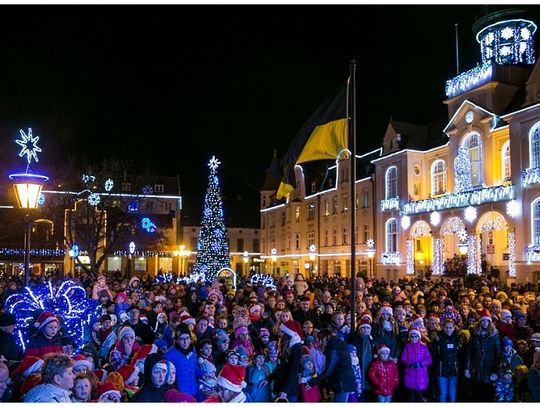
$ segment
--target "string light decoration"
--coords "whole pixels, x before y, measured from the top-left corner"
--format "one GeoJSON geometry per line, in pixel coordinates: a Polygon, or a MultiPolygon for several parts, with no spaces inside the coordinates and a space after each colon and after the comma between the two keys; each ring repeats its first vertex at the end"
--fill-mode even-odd
{"type": "Polygon", "coordinates": [[[540,183],[540,167],[535,167],[533,168],[528,168],[523,170],[521,174],[521,180],[523,187],[525,187],[531,184],[535,184],[540,183]]]}
{"type": "Polygon", "coordinates": [[[406,274],[411,275],[415,273],[414,251],[414,241],[410,239],[406,241],[406,274]]]}
{"type": "Polygon", "coordinates": [[[451,79],[446,81],[445,92],[449,98],[456,96],[468,90],[476,87],[491,80],[493,75],[493,67],[492,63],[488,62],[463,73],[451,79]]]}
{"type": "MultiPolygon", "coordinates": [[[[31,256],[56,257],[61,258],[66,255],[66,249],[31,249],[30,252],[31,256]]],[[[0,255],[5,256],[24,256],[25,251],[24,249],[4,248],[0,248],[0,255]]]]}
{"type": "Polygon", "coordinates": [[[435,238],[433,241],[433,275],[443,275],[445,271],[444,254],[444,239],[440,238],[435,238]]]}
{"type": "Polygon", "coordinates": [[[169,272],[167,273],[159,274],[154,280],[155,284],[165,283],[178,284],[189,284],[194,283],[205,282],[205,278],[204,274],[200,273],[192,273],[186,277],[180,277],[173,273],[169,272]]]}
{"type": "Polygon", "coordinates": [[[109,192],[113,189],[114,185],[114,181],[110,178],[105,181],[104,187],[107,192],[109,192]]]}
{"type": "Polygon", "coordinates": [[[143,229],[144,230],[149,233],[155,233],[157,229],[157,227],[154,222],[147,217],[145,217],[141,219],[141,226],[143,229]]]}
{"type": "Polygon", "coordinates": [[[507,223],[503,216],[499,212],[490,211],[482,216],[479,220],[479,226],[481,232],[487,232],[495,230],[503,230],[507,228],[507,223]]]}
{"type": "Polygon", "coordinates": [[[510,200],[506,205],[506,212],[510,217],[515,218],[520,214],[521,210],[519,203],[515,200],[510,200]]]}
{"type": "Polygon", "coordinates": [[[96,206],[101,202],[101,198],[99,194],[97,193],[91,193],[88,197],[88,204],[90,204],[92,206],[96,206]]]}
{"type": "Polygon", "coordinates": [[[535,64],[535,56],[533,36],[536,31],[537,27],[532,21],[521,19],[511,19],[497,22],[486,27],[479,31],[476,37],[477,42],[480,44],[482,60],[483,64],[493,62],[500,65],[531,64],[535,64]]]}
{"type": "Polygon", "coordinates": [[[485,188],[477,190],[450,194],[436,198],[410,202],[403,205],[402,212],[409,215],[414,214],[454,208],[465,207],[471,205],[478,205],[486,203],[491,203],[513,199],[515,194],[515,188],[511,185],[497,186],[485,188]]]}
{"type": "Polygon", "coordinates": [[[469,235],[467,243],[467,254],[468,252],[467,261],[467,274],[481,274],[481,262],[480,243],[478,239],[475,235],[469,235]]]}
{"type": "Polygon", "coordinates": [[[430,222],[433,226],[437,226],[440,222],[441,220],[441,216],[439,212],[435,211],[430,214],[430,222]]]}
{"type": "Polygon", "coordinates": [[[398,197],[392,197],[394,198],[389,198],[381,201],[381,210],[384,211],[395,209],[399,209],[400,203],[400,198],[398,197]]]}
{"type": "Polygon", "coordinates": [[[430,236],[431,229],[426,221],[418,221],[416,222],[415,222],[414,226],[411,232],[411,236],[412,238],[416,238],[426,236],[430,236]]]}
{"type": "Polygon", "coordinates": [[[85,331],[91,328],[90,323],[101,315],[102,311],[101,306],[98,301],[87,298],[85,288],[71,280],[63,281],[58,288],[54,287],[50,281],[35,287],[25,287],[21,293],[12,294],[5,300],[5,309],[16,317],[18,331],[16,338],[20,346],[25,349],[29,340],[28,329],[33,320],[33,313],[38,310],[44,310],[52,312],[61,317],[68,335],[74,342],[75,351],[80,350],[84,343],[85,331]]]}
{"type": "Polygon", "coordinates": [[[457,193],[472,190],[471,165],[469,155],[469,149],[465,147],[460,147],[458,150],[458,154],[454,161],[454,166],[455,180],[454,193],[457,193]]]}
{"type": "Polygon", "coordinates": [[[208,163],[209,170],[208,185],[205,201],[202,220],[197,243],[197,253],[194,266],[192,270],[196,273],[201,273],[205,275],[207,281],[213,281],[219,271],[224,268],[230,268],[230,256],[227,231],[224,222],[221,195],[217,173],[220,163],[214,155],[208,163]]]}
{"type": "Polygon", "coordinates": [[[38,160],[37,152],[42,152],[41,148],[36,145],[39,140],[38,136],[33,137],[32,130],[31,128],[28,128],[28,135],[21,128],[19,131],[21,136],[21,140],[15,140],[16,143],[21,146],[21,150],[19,153],[19,157],[27,156],[26,157],[28,165],[30,165],[33,158],[37,164],[38,160]]]}
{"type": "Polygon", "coordinates": [[[453,234],[458,233],[459,235],[460,231],[465,231],[465,225],[462,220],[458,217],[453,216],[455,217],[451,217],[446,220],[441,228],[440,233],[444,236],[453,234]]]}
{"type": "Polygon", "coordinates": [[[147,185],[142,188],[142,191],[144,195],[149,195],[153,193],[153,188],[149,185],[147,185]]]}
{"type": "Polygon", "coordinates": [[[268,275],[264,274],[253,274],[250,279],[251,285],[255,285],[260,284],[264,287],[270,288],[275,290],[277,286],[274,278],[268,275]]]}
{"type": "Polygon", "coordinates": [[[508,235],[509,257],[509,261],[508,265],[509,271],[509,276],[512,277],[516,277],[517,273],[516,264],[516,239],[515,232],[509,232],[508,235]]]}

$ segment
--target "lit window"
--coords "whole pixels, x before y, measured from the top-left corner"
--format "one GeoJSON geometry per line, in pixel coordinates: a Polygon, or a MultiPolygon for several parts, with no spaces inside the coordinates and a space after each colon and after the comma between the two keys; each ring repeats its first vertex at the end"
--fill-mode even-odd
{"type": "Polygon", "coordinates": [[[397,167],[393,166],[388,168],[386,172],[385,181],[386,188],[385,199],[393,198],[397,197],[397,188],[398,178],[397,167]]]}
{"type": "Polygon", "coordinates": [[[503,145],[502,150],[502,168],[503,180],[510,180],[511,176],[510,143],[509,141],[503,145]]]}
{"type": "Polygon", "coordinates": [[[529,139],[530,137],[530,168],[535,168],[540,167],[540,126],[538,123],[533,129],[530,134],[529,139]]]}
{"type": "Polygon", "coordinates": [[[464,140],[463,147],[467,148],[469,152],[469,157],[471,176],[471,183],[474,187],[482,184],[483,177],[482,176],[482,147],[480,135],[476,133],[472,133],[464,140]]]}
{"type": "Polygon", "coordinates": [[[385,230],[386,228],[386,252],[391,253],[397,252],[398,244],[398,223],[396,218],[390,218],[386,223],[385,230]]]}
{"type": "Polygon", "coordinates": [[[154,192],[157,193],[163,193],[164,191],[164,185],[162,184],[155,184],[154,188],[154,192]]]}
{"type": "Polygon", "coordinates": [[[432,195],[438,195],[442,194],[446,192],[446,165],[445,161],[441,160],[437,160],[432,164],[431,171],[431,185],[432,195]]]}

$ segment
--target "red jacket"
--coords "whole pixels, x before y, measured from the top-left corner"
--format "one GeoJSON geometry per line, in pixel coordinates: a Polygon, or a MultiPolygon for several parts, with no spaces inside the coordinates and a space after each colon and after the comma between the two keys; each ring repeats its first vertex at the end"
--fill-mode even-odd
{"type": "Polygon", "coordinates": [[[59,334],[50,339],[46,338],[40,332],[30,338],[30,340],[24,353],[24,356],[35,356],[42,359],[47,353],[62,353],[62,348],[59,334]]]}
{"type": "Polygon", "coordinates": [[[368,377],[374,385],[376,395],[391,396],[399,384],[399,373],[397,364],[390,360],[383,362],[380,360],[374,360],[370,366],[368,373],[368,377]]]}

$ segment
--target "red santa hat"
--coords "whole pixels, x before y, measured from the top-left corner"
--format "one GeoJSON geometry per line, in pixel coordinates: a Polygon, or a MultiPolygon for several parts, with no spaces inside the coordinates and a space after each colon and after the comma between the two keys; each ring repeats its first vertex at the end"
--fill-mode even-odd
{"type": "Polygon", "coordinates": [[[149,354],[157,353],[158,347],[154,344],[145,344],[140,346],[140,348],[136,350],[134,354],[132,359],[132,363],[134,363],[138,361],[144,361],[149,354]]]}
{"type": "Polygon", "coordinates": [[[39,316],[34,325],[36,328],[41,329],[43,328],[48,324],[54,321],[58,322],[58,319],[52,312],[48,311],[43,311],[39,316]]]}
{"type": "MultiPolygon", "coordinates": [[[[245,377],[246,371],[244,366],[237,365],[233,365],[226,363],[223,367],[217,379],[217,384],[224,388],[237,393],[241,392],[246,386],[245,377]]],[[[295,322],[293,321],[287,321],[290,322],[295,322]]]]}
{"type": "Polygon", "coordinates": [[[97,384],[97,391],[96,391],[98,399],[98,402],[106,397],[110,394],[115,394],[119,397],[121,397],[119,390],[117,389],[113,383],[109,381],[104,381],[106,382],[101,382],[97,384]]]}
{"type": "Polygon", "coordinates": [[[139,368],[135,366],[131,365],[122,365],[118,370],[118,372],[122,377],[126,385],[130,385],[135,379],[138,376],[139,372],[139,368]]]}
{"type": "Polygon", "coordinates": [[[390,352],[390,349],[386,344],[382,343],[378,346],[377,351],[378,354],[384,351],[390,352]]]}
{"type": "Polygon", "coordinates": [[[196,403],[197,401],[194,397],[187,393],[182,393],[180,392],[176,389],[168,389],[164,394],[164,401],[168,403],[185,403],[189,402],[196,403]]]}
{"type": "Polygon", "coordinates": [[[43,360],[37,357],[33,356],[25,356],[21,362],[17,367],[11,374],[12,379],[19,375],[25,379],[33,373],[39,372],[44,364],[43,360]]]}
{"type": "Polygon", "coordinates": [[[78,354],[73,356],[74,363],[73,368],[74,369],[79,366],[85,366],[88,371],[92,370],[92,363],[88,360],[87,360],[85,356],[80,354],[78,354]]]}
{"type": "Polygon", "coordinates": [[[371,329],[372,318],[371,314],[367,312],[365,312],[361,314],[359,329],[360,328],[364,326],[369,326],[371,329]]]}
{"type": "Polygon", "coordinates": [[[303,337],[302,327],[301,326],[299,322],[293,320],[289,320],[284,323],[280,323],[280,330],[286,334],[292,337],[296,334],[297,335],[301,338],[303,337]]]}
{"type": "Polygon", "coordinates": [[[489,320],[491,322],[492,320],[490,312],[486,309],[482,309],[479,313],[479,320],[481,321],[485,319],[489,320]]]}
{"type": "Polygon", "coordinates": [[[380,310],[381,314],[386,314],[393,315],[393,310],[389,303],[385,301],[385,302],[382,303],[381,306],[380,310]]]}
{"type": "Polygon", "coordinates": [[[196,320],[190,314],[186,312],[183,312],[180,317],[180,323],[183,323],[187,325],[190,324],[194,325],[196,324],[196,320]]]}

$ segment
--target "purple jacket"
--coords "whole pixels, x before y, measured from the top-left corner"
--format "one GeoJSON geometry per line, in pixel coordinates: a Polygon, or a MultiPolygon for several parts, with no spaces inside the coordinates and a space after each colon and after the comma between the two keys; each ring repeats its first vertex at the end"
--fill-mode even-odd
{"type": "Polygon", "coordinates": [[[427,389],[428,387],[429,380],[427,367],[433,362],[427,346],[423,342],[418,342],[415,344],[408,342],[403,349],[400,360],[405,367],[404,374],[404,385],[407,389],[423,391],[427,389]]]}

